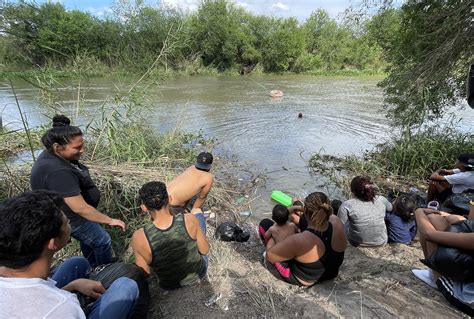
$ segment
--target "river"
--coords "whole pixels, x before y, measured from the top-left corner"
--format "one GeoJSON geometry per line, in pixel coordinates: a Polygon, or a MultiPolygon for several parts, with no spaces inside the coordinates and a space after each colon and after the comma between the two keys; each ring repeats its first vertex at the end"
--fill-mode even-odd
{"type": "MultiPolygon", "coordinates": [[[[214,77],[179,77],[162,81],[148,89],[146,98],[152,106],[146,117],[158,131],[163,132],[178,127],[186,131],[195,132],[202,129],[205,135],[218,141],[216,154],[235,155],[241,162],[250,166],[253,171],[265,173],[267,185],[259,190],[259,199],[252,203],[252,209],[260,216],[270,211],[272,203],[268,198],[271,189],[279,189],[291,194],[303,196],[314,190],[323,190],[333,197],[342,197],[336,189],[324,185],[326,180],[320,176],[312,176],[307,167],[310,154],[320,151],[330,155],[357,154],[387,140],[388,136],[392,131],[382,109],[382,90],[375,85],[382,79],[378,77],[321,77],[288,75],[290,76],[214,77]],[[283,90],[283,98],[271,98],[268,94],[271,89],[283,90]],[[301,111],[303,118],[296,117],[301,111]]],[[[100,113],[98,108],[104,100],[130,85],[128,80],[93,79],[81,82],[80,94],[85,102],[78,123],[85,123],[100,113]]],[[[52,110],[41,105],[38,98],[39,90],[24,81],[15,81],[14,85],[23,111],[31,127],[47,123],[52,110]]],[[[0,104],[4,125],[11,129],[22,127],[9,82],[0,81],[0,104]]],[[[74,113],[78,94],[77,82],[63,80],[53,86],[58,95],[58,107],[71,117],[74,113]]],[[[474,111],[465,109],[456,113],[462,118],[457,127],[463,131],[471,130],[474,119],[474,111]]]]}

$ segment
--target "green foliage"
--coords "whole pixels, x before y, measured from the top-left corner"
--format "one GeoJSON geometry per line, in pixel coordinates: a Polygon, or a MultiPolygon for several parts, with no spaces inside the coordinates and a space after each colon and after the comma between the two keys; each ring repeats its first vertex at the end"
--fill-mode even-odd
{"type": "Polygon", "coordinates": [[[292,68],[298,58],[303,53],[305,46],[303,31],[298,26],[297,20],[293,18],[288,18],[290,19],[277,20],[274,27],[264,41],[263,46],[263,64],[266,71],[273,72],[279,72],[289,70],[292,68]]]}
{"type": "Polygon", "coordinates": [[[326,11],[322,9],[317,9],[319,10],[314,11],[306,21],[303,26],[303,29],[305,33],[307,46],[307,51],[312,54],[316,53],[320,50],[321,41],[323,40],[323,36],[322,31],[324,27],[331,23],[331,19],[326,11]]]}
{"type": "Polygon", "coordinates": [[[147,6],[141,1],[117,1],[114,6],[114,14],[102,20],[83,12],[66,10],[62,4],[49,2],[38,4],[31,2],[6,3],[1,10],[0,35],[0,68],[5,71],[23,71],[27,68],[74,70],[85,69],[76,73],[77,77],[95,72],[106,74],[108,68],[133,71],[140,73],[152,67],[167,73],[171,70],[191,74],[228,71],[246,73],[250,72],[255,68],[260,72],[303,72],[376,69],[383,68],[378,42],[374,40],[375,36],[368,37],[365,30],[353,30],[346,25],[337,23],[323,10],[317,10],[301,26],[294,18],[282,19],[254,15],[226,0],[205,0],[200,3],[197,12],[187,13],[162,7],[147,6]],[[174,46],[166,47],[165,43],[171,37],[174,46]],[[153,63],[160,54],[159,63],[153,63]]]}
{"type": "Polygon", "coordinates": [[[346,22],[342,25],[337,24],[335,20],[331,19],[325,10],[319,9],[312,13],[303,26],[307,45],[306,50],[313,58],[308,56],[302,59],[300,63],[303,70],[307,68],[324,68],[326,70],[332,70],[355,69],[361,70],[368,69],[382,69],[385,63],[381,58],[381,48],[376,41],[369,41],[370,35],[370,29],[362,29],[356,28],[350,29],[350,23],[346,22]],[[306,68],[304,64],[309,64],[306,68]]]}
{"type": "Polygon", "coordinates": [[[93,51],[96,45],[95,36],[95,28],[98,23],[97,19],[88,14],[78,11],[73,11],[67,12],[62,4],[47,2],[38,7],[36,5],[24,2],[16,4],[6,4],[2,10],[2,23],[1,27],[8,35],[13,36],[15,40],[12,44],[14,48],[6,58],[7,61],[13,61],[28,62],[34,65],[44,65],[47,61],[51,60],[57,63],[62,63],[70,58],[79,51],[93,51]]]}
{"type": "Polygon", "coordinates": [[[390,142],[378,145],[374,151],[366,153],[362,158],[352,155],[343,157],[339,159],[318,154],[313,155],[310,161],[310,165],[313,169],[324,171],[328,168],[328,161],[336,164],[339,170],[343,170],[353,175],[366,175],[374,177],[395,177],[400,176],[406,179],[424,180],[433,172],[439,169],[452,167],[458,156],[463,153],[471,152],[474,148],[474,133],[461,133],[455,129],[455,123],[450,123],[444,127],[434,126],[414,134],[406,132],[399,137],[392,139],[390,142]]]}
{"type": "Polygon", "coordinates": [[[457,102],[459,98],[465,95],[465,81],[468,63],[474,59],[474,43],[472,39],[474,26],[471,16],[471,1],[461,0],[448,0],[446,1],[407,1],[401,8],[400,12],[391,11],[383,12],[380,16],[373,20],[373,24],[370,28],[374,38],[384,42],[385,57],[389,63],[389,75],[381,84],[386,94],[386,106],[389,111],[389,115],[396,124],[408,127],[443,115],[447,105],[452,105],[457,102]],[[401,15],[400,28],[395,24],[401,15]],[[388,32],[376,31],[385,26],[388,32]]]}

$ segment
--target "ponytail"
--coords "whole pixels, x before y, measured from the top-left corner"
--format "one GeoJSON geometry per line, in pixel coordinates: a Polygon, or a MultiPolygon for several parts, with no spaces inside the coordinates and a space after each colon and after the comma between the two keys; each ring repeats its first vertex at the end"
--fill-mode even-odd
{"type": "Polygon", "coordinates": [[[357,176],[352,179],[351,184],[351,191],[357,199],[361,200],[362,201],[374,201],[376,194],[376,187],[371,181],[369,177],[363,176],[357,176]]]}
{"type": "Polygon", "coordinates": [[[323,226],[325,222],[329,221],[329,217],[333,214],[333,209],[330,202],[328,198],[324,193],[320,192],[315,192],[308,195],[305,200],[305,213],[306,215],[314,226],[319,227],[323,226]]]}

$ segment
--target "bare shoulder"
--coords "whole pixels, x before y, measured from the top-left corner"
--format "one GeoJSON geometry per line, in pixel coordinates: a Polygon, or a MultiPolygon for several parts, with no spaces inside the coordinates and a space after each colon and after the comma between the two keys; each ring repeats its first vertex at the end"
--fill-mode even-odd
{"type": "Polygon", "coordinates": [[[192,214],[191,213],[187,213],[183,215],[184,220],[186,229],[191,236],[195,236],[196,231],[199,226],[199,222],[197,218],[192,214]]]}
{"type": "Polygon", "coordinates": [[[206,180],[210,183],[212,183],[214,179],[214,175],[212,173],[208,172],[204,172],[205,174],[206,180]]]}
{"type": "Polygon", "coordinates": [[[191,213],[186,213],[182,215],[184,216],[183,217],[187,225],[189,223],[193,224],[197,224],[198,223],[198,219],[191,213]]]}
{"type": "Polygon", "coordinates": [[[283,241],[288,243],[288,245],[292,245],[296,248],[300,248],[300,250],[307,250],[312,247],[314,246],[314,236],[313,236],[307,232],[299,232],[301,233],[296,233],[286,238],[286,239],[283,241]]]}
{"type": "Polygon", "coordinates": [[[147,241],[145,233],[143,228],[140,228],[133,233],[132,238],[132,245],[134,248],[143,247],[147,246],[147,241]]]}

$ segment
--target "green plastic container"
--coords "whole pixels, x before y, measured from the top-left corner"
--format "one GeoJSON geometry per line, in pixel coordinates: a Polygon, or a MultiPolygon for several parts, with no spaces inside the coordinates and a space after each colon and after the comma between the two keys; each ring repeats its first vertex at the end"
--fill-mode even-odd
{"type": "Polygon", "coordinates": [[[290,207],[292,204],[292,197],[286,194],[281,191],[277,190],[273,190],[271,194],[271,199],[275,200],[277,202],[287,207],[290,207]]]}

